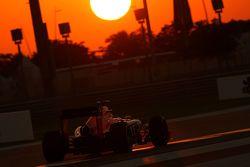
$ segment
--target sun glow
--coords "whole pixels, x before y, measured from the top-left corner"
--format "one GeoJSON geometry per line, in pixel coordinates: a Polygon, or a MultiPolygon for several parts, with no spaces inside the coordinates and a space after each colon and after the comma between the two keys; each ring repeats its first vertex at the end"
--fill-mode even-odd
{"type": "Polygon", "coordinates": [[[90,0],[90,3],[92,11],[94,12],[96,16],[104,20],[115,20],[119,19],[125,15],[129,10],[131,6],[131,0],[90,0]]]}

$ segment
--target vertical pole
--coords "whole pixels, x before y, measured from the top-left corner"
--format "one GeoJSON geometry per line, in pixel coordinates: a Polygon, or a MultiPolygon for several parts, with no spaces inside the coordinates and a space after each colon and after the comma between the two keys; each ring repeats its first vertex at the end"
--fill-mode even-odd
{"type": "Polygon", "coordinates": [[[50,41],[49,43],[47,28],[45,23],[43,23],[40,7],[39,0],[29,0],[30,8],[32,19],[33,26],[35,37],[36,44],[38,55],[40,69],[43,80],[44,92],[46,96],[50,96],[52,95],[54,91],[53,82],[54,72],[54,68],[52,60],[52,57],[49,49],[50,45],[50,41]]]}
{"type": "MultiPolygon", "coordinates": [[[[69,55],[68,50],[67,48],[67,52],[66,52],[68,56],[69,65],[70,71],[70,78],[71,86],[72,94],[75,94],[75,90],[74,77],[72,63],[72,58],[70,54],[69,55]]],[[[68,46],[68,40],[66,36],[65,39],[66,49],[68,46]]]]}
{"type": "MultiPolygon", "coordinates": [[[[145,29],[143,23],[144,22],[139,23],[141,24],[141,29],[143,41],[145,50],[147,53],[146,49],[147,51],[147,43],[145,29]]],[[[147,55],[147,54],[146,53],[146,55],[147,55]]]]}
{"type": "Polygon", "coordinates": [[[206,19],[207,20],[207,24],[209,24],[209,22],[207,10],[206,5],[204,0],[202,0],[204,10],[206,19]]]}
{"type": "Polygon", "coordinates": [[[44,25],[42,18],[41,11],[40,7],[39,0],[29,0],[30,8],[32,19],[33,26],[35,35],[36,45],[38,54],[42,53],[46,47],[47,43],[48,37],[46,33],[47,33],[47,29],[44,25]]]}
{"type": "Polygon", "coordinates": [[[54,33],[55,37],[55,40],[57,40],[57,11],[55,6],[54,17],[54,31],[55,35],[54,33]]]}
{"type": "Polygon", "coordinates": [[[151,26],[148,12],[147,0],[143,0],[144,9],[146,13],[146,18],[145,16],[146,22],[148,35],[149,41],[149,53],[146,54],[149,54],[150,52],[151,56],[151,60],[150,62],[150,58],[148,55],[148,60],[149,76],[149,82],[152,82],[153,80],[153,71],[152,73],[153,68],[152,70],[153,64],[153,57],[154,59],[153,53],[154,55],[153,46],[153,38],[151,26]]]}
{"type": "Polygon", "coordinates": [[[152,76],[151,67],[150,60],[147,43],[145,29],[143,23],[144,22],[140,22],[141,26],[142,37],[143,39],[145,54],[146,58],[146,62],[147,68],[146,68],[148,72],[148,76],[149,82],[152,82],[152,76]]]}
{"type": "Polygon", "coordinates": [[[54,30],[55,40],[57,40],[57,13],[61,11],[60,9],[56,9],[56,8],[55,6],[54,13],[54,30]]]}
{"type": "Polygon", "coordinates": [[[26,78],[24,70],[23,57],[21,50],[20,43],[17,43],[18,51],[18,55],[20,59],[20,64],[21,72],[21,76],[22,80],[21,78],[23,84],[24,92],[25,99],[26,98],[28,98],[28,92],[26,82],[26,78]]]}
{"type": "Polygon", "coordinates": [[[222,24],[221,11],[219,11],[218,14],[219,24],[222,25],[222,24]]]}
{"type": "Polygon", "coordinates": [[[148,10],[147,1],[145,0],[143,0],[144,9],[146,12],[146,22],[148,34],[149,40],[150,49],[151,49],[153,41],[152,31],[149,17],[148,10]]]}
{"type": "Polygon", "coordinates": [[[17,44],[18,50],[18,54],[21,58],[22,56],[20,44],[17,44]]]}

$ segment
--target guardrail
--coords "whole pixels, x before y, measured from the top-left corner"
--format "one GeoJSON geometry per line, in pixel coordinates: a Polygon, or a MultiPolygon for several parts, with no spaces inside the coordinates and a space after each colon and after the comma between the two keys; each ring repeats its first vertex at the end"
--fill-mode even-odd
{"type": "Polygon", "coordinates": [[[45,110],[50,110],[51,108],[55,108],[59,106],[63,107],[65,105],[61,101],[67,102],[68,101],[73,101],[76,99],[82,99],[82,104],[94,104],[96,100],[112,98],[113,102],[117,103],[121,103],[134,102],[140,101],[139,97],[142,95],[146,96],[144,98],[156,97],[158,96],[167,95],[171,96],[171,99],[176,100],[174,95],[182,94],[183,96],[176,97],[179,99],[186,96],[187,92],[189,97],[194,97],[206,94],[216,94],[217,92],[216,78],[224,76],[236,75],[239,74],[250,73],[250,69],[236,71],[209,74],[202,76],[187,77],[182,79],[178,79],[166,81],[156,82],[118,88],[100,89],[96,91],[91,91],[84,93],[73,95],[52,97],[44,99],[29,100],[25,101],[16,102],[12,102],[0,105],[0,112],[8,112],[29,109],[33,111],[37,112],[45,110]]]}
{"type": "Polygon", "coordinates": [[[110,99],[114,106],[120,105],[130,107],[138,105],[143,105],[149,103],[155,103],[159,101],[163,102],[165,106],[172,105],[180,105],[184,102],[196,103],[207,100],[208,98],[213,100],[213,105],[219,105],[219,101],[217,97],[217,91],[216,78],[219,77],[231,75],[235,75],[249,72],[249,70],[240,70],[242,71],[237,71],[213,74],[196,77],[192,77],[181,79],[151,83],[126,87],[95,91],[69,96],[61,96],[44,99],[32,100],[21,102],[5,104],[0,106],[0,113],[6,112],[26,110],[30,110],[31,112],[33,126],[35,138],[38,139],[42,137],[45,132],[49,130],[58,129],[60,125],[59,123],[60,113],[63,109],[67,109],[77,107],[81,107],[94,105],[97,100],[110,99]]]}

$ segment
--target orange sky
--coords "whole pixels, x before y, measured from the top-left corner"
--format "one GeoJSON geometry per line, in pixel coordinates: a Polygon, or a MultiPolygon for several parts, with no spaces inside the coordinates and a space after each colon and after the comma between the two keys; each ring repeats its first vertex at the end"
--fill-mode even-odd
{"type": "MultiPolygon", "coordinates": [[[[80,42],[84,41],[86,46],[93,50],[97,49],[100,46],[104,46],[104,42],[110,35],[122,30],[129,32],[133,31],[139,28],[139,26],[135,19],[133,11],[134,9],[142,7],[142,0],[133,0],[132,7],[127,15],[121,19],[116,21],[105,21],[98,18],[93,14],[90,8],[89,0],[40,0],[43,19],[47,24],[50,39],[55,39],[56,35],[58,39],[61,39],[57,26],[56,34],[55,31],[55,13],[57,22],[56,23],[70,22],[72,32],[70,35],[70,39],[76,42],[80,42]],[[59,10],[61,11],[55,12],[55,9],[59,10]]],[[[0,53],[14,53],[18,50],[11,40],[10,29],[22,28],[25,40],[23,41],[22,50],[25,54],[31,55],[36,50],[34,42],[34,38],[32,25],[28,0],[1,0],[0,23],[1,21],[0,30],[1,39],[0,44],[0,53]]],[[[169,24],[173,19],[173,0],[147,0],[153,33],[158,33],[163,25],[167,23],[169,24]]],[[[222,17],[224,22],[233,19],[244,19],[242,20],[250,19],[250,14],[249,10],[250,2],[249,0],[224,0],[224,4],[225,8],[222,17]]],[[[202,0],[189,0],[190,5],[193,18],[194,21],[205,19],[205,14],[203,9],[202,0]]],[[[204,0],[207,6],[208,16],[210,20],[216,17],[211,4],[211,0],[204,0]]]]}

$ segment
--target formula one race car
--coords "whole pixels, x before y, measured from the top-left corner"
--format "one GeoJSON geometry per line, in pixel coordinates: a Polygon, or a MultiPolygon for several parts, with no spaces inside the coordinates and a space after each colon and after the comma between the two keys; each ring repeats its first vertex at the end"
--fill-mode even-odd
{"type": "Polygon", "coordinates": [[[61,130],[48,132],[44,136],[42,143],[43,153],[46,160],[50,162],[60,161],[64,159],[65,154],[69,153],[78,154],[94,154],[106,151],[113,151],[119,153],[127,152],[131,151],[134,144],[142,144],[151,141],[155,147],[165,146],[170,139],[166,120],[161,116],[156,116],[151,119],[147,125],[143,125],[140,120],[127,117],[125,118],[113,117],[112,111],[109,107],[108,101],[104,101],[102,102],[98,102],[98,106],[78,109],[63,110],[61,117],[61,130]],[[72,118],[89,117],[85,123],[76,128],[73,135],[69,135],[68,128],[68,121],[72,118]]]}

